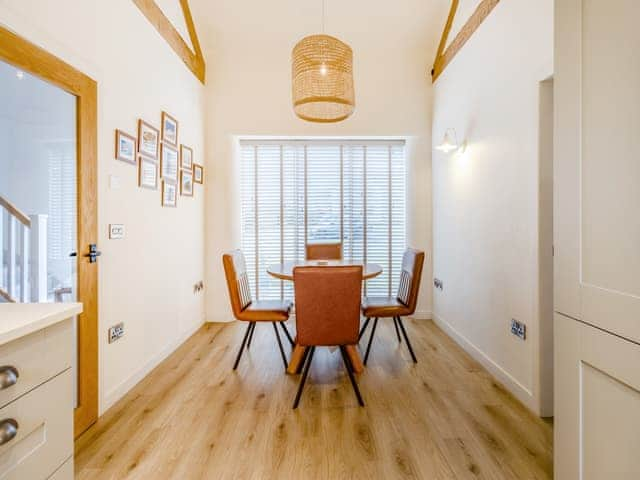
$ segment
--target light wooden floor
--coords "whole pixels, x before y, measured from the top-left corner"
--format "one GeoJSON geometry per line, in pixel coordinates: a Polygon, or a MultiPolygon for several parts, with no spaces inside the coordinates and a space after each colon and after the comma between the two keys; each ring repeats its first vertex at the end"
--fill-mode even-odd
{"type": "Polygon", "coordinates": [[[358,407],[338,353],[318,348],[299,410],[291,409],[299,377],[285,376],[271,325],[258,325],[250,353],[244,355],[237,373],[231,367],[244,330],[244,324],[207,324],[110,410],[76,442],[76,478],[83,479],[308,479],[507,479],[550,479],[552,475],[552,427],[530,413],[430,321],[405,321],[420,363],[412,365],[404,346],[398,346],[391,320],[379,323],[369,366],[358,379],[367,407],[358,407]]]}

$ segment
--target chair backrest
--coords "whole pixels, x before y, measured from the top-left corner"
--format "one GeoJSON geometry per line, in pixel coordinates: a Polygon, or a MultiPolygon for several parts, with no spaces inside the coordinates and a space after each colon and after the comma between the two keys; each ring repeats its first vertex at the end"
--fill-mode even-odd
{"type": "Polygon", "coordinates": [[[349,345],[357,343],[359,330],[362,280],[362,266],[301,267],[296,267],[293,271],[295,291],[296,324],[297,332],[297,343],[304,346],[322,346],[349,345]]]}
{"type": "Polygon", "coordinates": [[[398,300],[410,309],[410,314],[414,313],[416,308],[420,285],[424,260],[424,252],[412,249],[407,249],[403,256],[402,268],[397,296],[398,300]]]}
{"type": "Polygon", "coordinates": [[[252,301],[251,292],[246,267],[244,255],[240,249],[223,254],[223,262],[229,295],[233,313],[236,318],[252,301]]]}
{"type": "Polygon", "coordinates": [[[310,243],[306,244],[306,260],[342,260],[342,243],[338,242],[333,242],[331,243],[310,243]]]}

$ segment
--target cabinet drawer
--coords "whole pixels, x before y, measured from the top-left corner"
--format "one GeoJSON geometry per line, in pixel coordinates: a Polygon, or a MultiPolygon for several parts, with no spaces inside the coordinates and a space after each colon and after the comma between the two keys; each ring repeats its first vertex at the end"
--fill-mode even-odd
{"type": "Polygon", "coordinates": [[[73,480],[74,474],[74,462],[73,458],[69,458],[48,480],[73,480]]]}
{"type": "Polygon", "coordinates": [[[73,453],[73,389],[71,368],[21,397],[0,410],[0,423],[11,418],[17,422],[17,432],[15,437],[0,447],[0,478],[4,480],[43,480],[49,478],[73,453]]]}
{"type": "Polygon", "coordinates": [[[71,367],[73,344],[73,321],[69,319],[51,326],[47,328],[0,346],[0,367],[14,367],[18,374],[15,384],[6,387],[0,391],[0,407],[2,407],[56,375],[71,367]]]}

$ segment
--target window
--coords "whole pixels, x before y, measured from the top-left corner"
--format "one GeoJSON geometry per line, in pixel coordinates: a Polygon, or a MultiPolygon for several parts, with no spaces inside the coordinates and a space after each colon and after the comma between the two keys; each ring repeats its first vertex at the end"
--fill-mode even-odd
{"type": "Polygon", "coordinates": [[[242,248],[246,256],[248,273],[253,295],[261,299],[275,299],[293,296],[293,284],[272,278],[266,271],[267,265],[289,261],[304,260],[306,243],[316,241],[342,241],[344,260],[381,264],[383,272],[378,278],[365,282],[365,294],[391,296],[397,289],[402,258],[406,245],[406,170],[404,141],[392,140],[359,141],[353,140],[241,140],[241,208],[242,248]]]}

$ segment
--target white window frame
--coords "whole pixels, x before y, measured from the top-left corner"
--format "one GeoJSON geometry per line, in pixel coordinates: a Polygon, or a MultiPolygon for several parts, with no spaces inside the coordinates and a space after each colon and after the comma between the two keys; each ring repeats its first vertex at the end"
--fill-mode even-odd
{"type": "MultiPolygon", "coordinates": [[[[367,234],[368,230],[367,217],[367,147],[387,146],[389,150],[389,171],[391,173],[392,147],[402,147],[402,158],[404,171],[402,183],[404,189],[402,219],[404,229],[396,235],[403,240],[402,251],[407,247],[407,216],[409,208],[408,195],[408,173],[407,142],[405,137],[351,137],[347,138],[329,137],[266,137],[244,136],[236,137],[238,154],[240,184],[244,184],[242,160],[244,147],[254,147],[253,161],[255,178],[253,183],[255,235],[254,258],[251,262],[255,270],[249,273],[252,280],[251,287],[255,298],[260,298],[259,283],[258,279],[260,274],[258,208],[259,203],[258,192],[258,146],[280,146],[280,228],[281,232],[280,249],[280,263],[284,257],[284,202],[283,149],[288,146],[304,147],[304,244],[308,242],[307,195],[307,148],[311,146],[340,146],[340,241],[344,243],[344,171],[343,164],[344,148],[348,146],[363,147],[364,151],[363,166],[364,170],[363,187],[363,248],[364,262],[367,263],[367,234]]],[[[399,268],[394,268],[393,249],[393,218],[392,175],[388,175],[388,216],[389,220],[388,235],[388,246],[390,254],[386,264],[380,265],[388,271],[388,296],[396,295],[393,286],[397,285],[400,272],[399,268]]],[[[242,220],[245,214],[243,208],[245,202],[242,185],[238,188],[242,220]]],[[[280,280],[280,297],[285,298],[285,282],[280,280]]],[[[241,244],[245,242],[241,219],[241,244]]],[[[300,253],[304,258],[304,250],[300,253]]],[[[366,295],[366,281],[364,287],[366,295]]]]}

